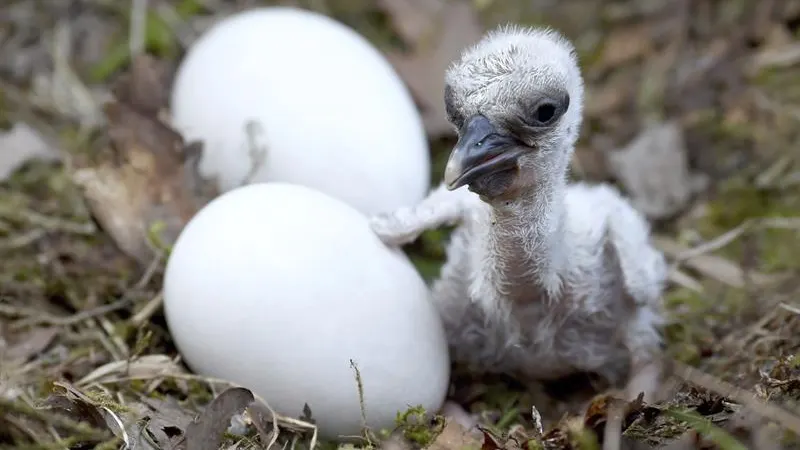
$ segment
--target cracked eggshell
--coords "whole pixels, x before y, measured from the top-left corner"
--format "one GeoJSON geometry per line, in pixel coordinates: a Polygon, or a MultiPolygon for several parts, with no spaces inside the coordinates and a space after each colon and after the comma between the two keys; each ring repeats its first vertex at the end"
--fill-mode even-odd
{"type": "Polygon", "coordinates": [[[284,181],[309,186],[345,201],[365,213],[370,214],[413,205],[422,199],[430,187],[430,165],[428,144],[421,118],[406,86],[383,55],[359,34],[335,20],[313,12],[287,7],[266,7],[235,14],[212,26],[190,49],[178,68],[173,86],[171,105],[174,126],[188,141],[201,140],[205,145],[200,171],[204,176],[217,176],[222,190],[230,190],[248,179],[252,161],[246,126],[251,120],[256,124],[251,133],[258,147],[266,148],[264,162],[251,177],[250,181],[284,181]]]}
{"type": "Polygon", "coordinates": [[[167,264],[164,282],[165,313],[172,336],[185,361],[196,372],[233,381],[253,390],[284,416],[299,417],[307,402],[323,436],[360,435],[361,415],[357,382],[349,360],[353,360],[361,373],[368,426],[374,430],[394,427],[395,414],[419,403],[432,413],[442,406],[449,381],[449,357],[442,323],[428,296],[428,288],[402,251],[385,246],[372,232],[365,216],[345,203],[310,188],[284,183],[260,183],[237,188],[211,201],[188,224],[175,243],[167,264]]]}

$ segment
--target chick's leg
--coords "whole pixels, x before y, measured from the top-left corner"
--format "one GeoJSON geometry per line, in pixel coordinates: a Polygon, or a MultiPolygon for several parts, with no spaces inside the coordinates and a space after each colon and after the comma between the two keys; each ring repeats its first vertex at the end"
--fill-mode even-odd
{"type": "Polygon", "coordinates": [[[384,243],[393,246],[400,246],[414,241],[420,234],[426,230],[448,225],[455,225],[462,219],[470,202],[474,202],[478,197],[463,188],[455,191],[449,191],[444,185],[440,185],[416,206],[400,208],[394,211],[375,215],[369,219],[373,230],[384,243]]]}
{"type": "Polygon", "coordinates": [[[479,423],[479,416],[476,414],[471,414],[459,404],[453,401],[449,400],[444,403],[440,413],[449,421],[452,421],[458,424],[470,432],[476,432],[480,433],[480,431],[477,427],[479,423]]]}
{"type": "Polygon", "coordinates": [[[629,399],[633,399],[643,392],[646,403],[660,400],[661,386],[663,379],[663,359],[662,342],[659,330],[663,322],[661,315],[653,307],[645,306],[638,310],[628,326],[627,333],[628,348],[631,352],[631,372],[625,388],[625,396],[629,399]]]}
{"type": "Polygon", "coordinates": [[[649,227],[645,219],[625,202],[617,193],[608,190],[607,204],[617,203],[614,213],[609,215],[608,224],[609,238],[616,252],[626,292],[630,300],[628,306],[632,309],[630,318],[627,324],[625,340],[631,356],[631,373],[626,388],[626,397],[633,398],[644,392],[645,401],[654,401],[660,392],[663,358],[661,330],[664,324],[662,305],[662,294],[668,271],[668,267],[664,256],[651,245],[649,234],[649,227]]]}

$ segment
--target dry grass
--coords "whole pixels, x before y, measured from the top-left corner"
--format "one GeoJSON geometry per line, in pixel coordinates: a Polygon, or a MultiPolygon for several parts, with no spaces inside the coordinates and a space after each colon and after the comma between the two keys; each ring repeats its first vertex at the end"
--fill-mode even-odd
{"type": "MultiPolygon", "coordinates": [[[[673,284],[665,296],[670,320],[666,332],[674,382],[667,401],[654,405],[622,404],[599,397],[585,418],[570,417],[537,431],[533,398],[506,380],[455,376],[457,396],[484,414],[487,429],[483,443],[447,427],[431,429],[403,416],[399,426],[406,441],[386,441],[384,447],[426,444],[438,448],[589,448],[621,442],[623,448],[768,448],[800,448],[800,277],[800,152],[800,4],[788,0],[678,1],[673,2],[576,0],[568,2],[492,0],[474,3],[485,26],[508,20],[525,23],[546,23],[564,30],[579,48],[588,86],[587,120],[574,168],[576,178],[616,181],[603,155],[625,145],[649,123],[667,118],[676,121],[684,132],[691,169],[709,177],[710,182],[682,211],[655,223],[658,244],[673,262],[673,284]]],[[[281,418],[245,390],[187,373],[178,360],[160,311],[160,285],[166,250],[155,229],[146,258],[128,259],[90,212],[90,205],[68,166],[34,162],[0,186],[0,448],[116,448],[124,443],[136,448],[182,447],[218,434],[222,445],[265,449],[269,443],[308,447],[314,438],[313,417],[281,418]],[[247,406],[248,414],[239,418],[252,425],[245,436],[221,435],[219,425],[247,406]]],[[[110,82],[128,68],[129,55],[145,50],[173,66],[210,15],[231,11],[233,2],[217,0],[150,1],[153,13],[142,16],[142,0],[130,4],[99,0],[73,2],[5,2],[0,8],[0,125],[26,121],[74,156],[93,148],[115,147],[90,131],[106,127],[101,102],[108,98],[110,82]]],[[[349,23],[390,53],[402,36],[386,11],[365,0],[321,0],[298,3],[349,23]]],[[[408,251],[428,279],[438,270],[446,232],[429,232],[408,251]]],[[[452,136],[432,138],[437,179],[452,136]]],[[[361,446],[375,446],[382,436],[366,434],[361,446]]],[[[141,221],[141,210],[130,213],[141,221]]]]}

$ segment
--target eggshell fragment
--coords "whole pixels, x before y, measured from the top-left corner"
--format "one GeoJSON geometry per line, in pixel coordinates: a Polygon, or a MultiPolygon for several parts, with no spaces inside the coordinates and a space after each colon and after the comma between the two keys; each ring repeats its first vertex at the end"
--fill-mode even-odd
{"type": "Polygon", "coordinates": [[[171,100],[173,123],[188,141],[200,140],[206,145],[200,167],[201,175],[218,177],[221,190],[230,190],[247,181],[284,181],[310,186],[344,201],[365,213],[377,213],[415,204],[428,192],[430,180],[429,150],[422,122],[409,91],[384,56],[364,38],[341,23],[320,14],[288,7],[264,7],[236,14],[217,23],[194,44],[180,64],[175,78],[171,100]]]}
{"type": "Polygon", "coordinates": [[[192,218],[176,241],[167,264],[164,283],[165,314],[176,345],[188,365],[198,373],[226,379],[252,389],[281,414],[298,418],[307,402],[323,436],[330,437],[359,435],[362,426],[358,387],[352,361],[360,372],[368,427],[374,430],[393,428],[397,412],[419,404],[432,413],[441,407],[449,381],[449,358],[441,320],[428,298],[427,286],[402,252],[383,245],[370,229],[365,216],[343,202],[312,189],[285,183],[260,183],[235,189],[213,200],[192,218]]]}

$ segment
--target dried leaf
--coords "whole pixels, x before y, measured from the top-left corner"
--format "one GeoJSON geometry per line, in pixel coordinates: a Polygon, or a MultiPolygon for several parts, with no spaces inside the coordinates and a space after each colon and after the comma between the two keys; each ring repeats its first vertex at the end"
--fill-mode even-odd
{"type": "MultiPolygon", "coordinates": [[[[447,68],[460,54],[464,48],[477,42],[481,37],[484,30],[472,5],[467,2],[443,2],[431,37],[417,46],[410,53],[388,52],[387,57],[411,90],[420,105],[423,120],[427,133],[433,137],[452,133],[452,127],[447,121],[443,99],[444,87],[444,76],[447,68]]],[[[404,4],[408,8],[413,8],[410,0],[404,4]]],[[[398,10],[399,6],[393,6],[393,10],[398,10]]]]}
{"type": "Polygon", "coordinates": [[[140,402],[127,404],[130,410],[134,411],[136,420],[130,422],[128,429],[128,434],[134,437],[133,448],[140,448],[144,450],[157,449],[176,449],[181,448],[184,441],[184,434],[187,427],[194,419],[196,412],[180,406],[174,398],[170,397],[163,399],[149,398],[140,394],[140,402]]]}
{"type": "Polygon", "coordinates": [[[171,450],[176,448],[173,442],[165,435],[154,430],[151,423],[143,421],[138,421],[131,423],[128,429],[128,434],[134,437],[126,450],[171,450]]]}
{"type": "Polygon", "coordinates": [[[687,205],[692,194],[704,188],[708,179],[690,174],[686,155],[687,151],[680,126],[673,122],[650,125],[641,132],[639,136],[623,149],[608,153],[608,166],[629,192],[633,205],[651,219],[663,219],[674,215],[687,205]]]}
{"type": "Polygon", "coordinates": [[[147,415],[154,419],[159,419],[168,426],[174,427],[178,429],[183,433],[185,430],[194,419],[195,413],[179,405],[177,401],[171,397],[163,399],[143,397],[140,400],[142,404],[148,408],[147,415]]]}
{"type": "Polygon", "coordinates": [[[130,437],[125,428],[126,421],[109,408],[100,404],[66,382],[54,382],[54,392],[43,403],[42,408],[57,410],[67,414],[71,418],[83,421],[98,429],[111,431],[116,436],[122,439],[126,444],[130,444],[130,437]]]}
{"type": "Polygon", "coordinates": [[[272,428],[274,432],[276,427],[280,427],[280,429],[296,433],[303,433],[312,432],[313,436],[317,434],[317,426],[301,419],[296,419],[278,414],[262,401],[260,400],[252,403],[248,408],[248,411],[253,423],[258,424],[265,429],[272,428]]]}
{"type": "Polygon", "coordinates": [[[169,82],[170,76],[164,63],[143,52],[136,56],[131,63],[131,71],[120,76],[112,87],[111,92],[117,99],[143,114],[155,116],[163,109],[167,107],[169,95],[169,82]]]}
{"type": "Polygon", "coordinates": [[[35,130],[24,122],[16,122],[11,129],[0,133],[0,181],[6,180],[21,166],[33,160],[48,161],[59,161],[61,157],[59,150],[52,146],[35,130]]]}
{"type": "Polygon", "coordinates": [[[254,401],[254,395],[250,390],[239,387],[227,389],[214,399],[206,408],[197,420],[189,425],[186,430],[186,450],[217,450],[222,440],[222,435],[228,428],[233,415],[243,411],[248,405],[254,401]]]}
{"type": "Polygon", "coordinates": [[[54,391],[44,402],[42,406],[46,408],[60,410],[67,413],[71,416],[85,421],[95,427],[105,427],[105,419],[98,409],[98,405],[92,400],[70,385],[62,382],[54,382],[54,391]]]}
{"type": "Polygon", "coordinates": [[[502,450],[503,446],[498,437],[494,436],[491,431],[479,425],[478,429],[482,432],[483,436],[483,442],[481,446],[481,450],[502,450]]]}
{"type": "Polygon", "coordinates": [[[660,411],[644,404],[642,395],[632,401],[627,402],[613,398],[608,395],[601,395],[594,398],[587,409],[584,415],[584,426],[589,429],[592,429],[602,443],[605,431],[605,426],[609,418],[609,414],[614,407],[619,408],[621,415],[621,433],[628,429],[638,418],[645,416],[650,420],[656,417],[660,411]]]}
{"type": "Polygon", "coordinates": [[[156,74],[145,73],[145,62],[139,62],[138,71],[145,81],[123,80],[118,88],[119,93],[130,103],[119,101],[106,104],[105,109],[108,126],[101,137],[90,144],[87,154],[75,155],[71,162],[71,177],[82,189],[94,216],[122,250],[143,265],[148,265],[159,252],[151,242],[154,233],[165,247],[171,245],[183,227],[198,209],[217,194],[216,183],[202,179],[197,169],[201,152],[197,144],[186,146],[179,133],[151,114],[156,104],[163,100],[163,95],[146,93],[156,74]],[[155,233],[152,227],[161,226],[155,233]]]}
{"type": "Polygon", "coordinates": [[[127,377],[140,377],[155,378],[160,375],[164,375],[180,373],[184,372],[180,365],[172,358],[165,355],[145,355],[129,361],[114,361],[97,368],[77,382],[76,385],[83,386],[98,382],[103,382],[110,378],[123,375],[127,377]]]}

